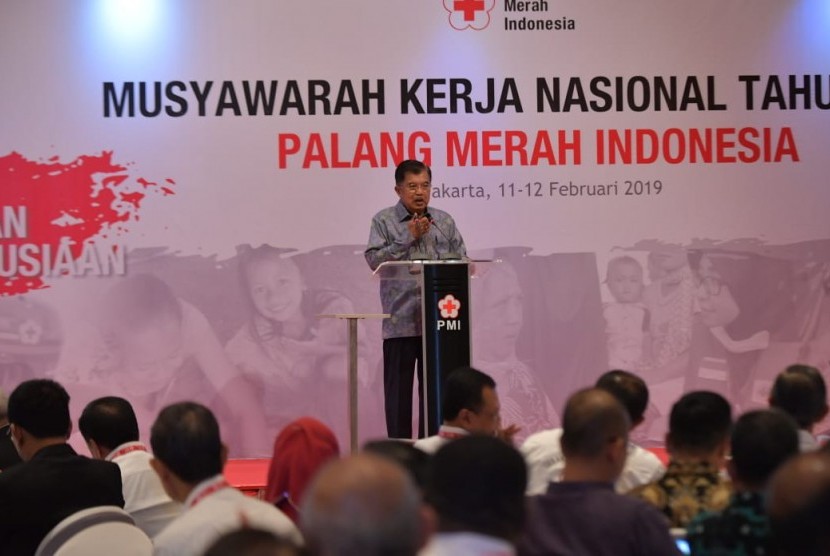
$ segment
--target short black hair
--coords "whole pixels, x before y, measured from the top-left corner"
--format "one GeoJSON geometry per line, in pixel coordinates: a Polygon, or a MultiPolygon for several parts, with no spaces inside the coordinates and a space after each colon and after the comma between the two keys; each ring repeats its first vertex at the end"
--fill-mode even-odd
{"type": "Polygon", "coordinates": [[[26,381],[17,386],[9,398],[8,405],[8,419],[10,423],[20,427],[36,438],[65,437],[69,435],[71,428],[69,409],[70,396],[61,384],[49,379],[35,379],[26,381]]]}
{"type": "Polygon", "coordinates": [[[694,391],[685,394],[674,404],[671,410],[669,422],[669,440],[670,448],[687,450],[708,452],[714,450],[729,436],[732,424],[732,411],[729,403],[722,395],[709,391],[694,391]]]}
{"type": "Polygon", "coordinates": [[[394,439],[379,439],[366,442],[363,447],[363,451],[386,458],[400,465],[408,471],[416,486],[421,490],[425,489],[427,470],[432,455],[415,447],[411,443],[394,439]]]}
{"type": "Polygon", "coordinates": [[[409,173],[418,174],[426,172],[431,180],[432,179],[432,175],[430,167],[420,161],[414,160],[404,160],[396,167],[395,174],[395,183],[399,185],[404,182],[405,174],[409,173]]]}
{"type": "Polygon", "coordinates": [[[649,400],[649,390],[644,380],[633,373],[623,370],[616,369],[607,372],[600,376],[594,387],[607,391],[616,397],[626,409],[632,423],[638,423],[643,419],[649,400]]]}
{"type": "Polygon", "coordinates": [[[770,393],[770,405],[784,411],[793,417],[801,428],[807,429],[823,418],[827,411],[827,394],[825,382],[819,370],[812,366],[796,364],[788,367],[777,376],[770,393]]]}
{"type": "Polygon", "coordinates": [[[124,398],[112,396],[95,399],[87,405],[80,416],[78,424],[82,435],[87,442],[93,440],[100,446],[107,448],[111,450],[125,443],[139,441],[139,429],[135,413],[130,403],[124,398]]]}
{"type": "Polygon", "coordinates": [[[206,406],[193,402],[181,402],[165,407],[160,413],[151,429],[151,445],[155,458],[159,460],[181,479],[190,484],[198,483],[222,472],[222,447],[218,424],[213,414],[206,406]]]}
{"type": "Polygon", "coordinates": [[[776,469],[786,460],[799,452],[799,441],[796,423],[788,414],[776,409],[750,411],[740,416],[736,421],[731,434],[731,446],[732,462],[739,479],[754,488],[763,487],[776,469]]]}
{"type": "Polygon", "coordinates": [[[471,435],[443,445],[434,455],[430,464],[427,480],[426,501],[437,510],[441,530],[460,531],[473,531],[514,541],[523,528],[525,514],[524,495],[527,483],[527,468],[524,459],[517,450],[500,439],[484,435],[471,435]]]}
{"type": "Polygon", "coordinates": [[[630,428],[629,418],[626,410],[613,394],[598,388],[588,388],[577,391],[568,399],[562,418],[562,434],[560,442],[566,458],[570,455],[592,458],[600,455],[610,441],[619,438],[626,439],[630,428]]]}
{"type": "Polygon", "coordinates": [[[485,387],[496,389],[496,383],[490,376],[472,367],[460,367],[449,373],[444,384],[444,391],[442,397],[442,418],[446,420],[455,420],[463,408],[476,412],[480,411],[484,402],[482,392],[485,387]]]}

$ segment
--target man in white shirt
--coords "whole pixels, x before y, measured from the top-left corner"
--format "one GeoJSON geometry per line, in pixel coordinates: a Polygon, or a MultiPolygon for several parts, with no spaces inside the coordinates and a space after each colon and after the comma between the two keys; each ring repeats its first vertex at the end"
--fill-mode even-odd
{"type": "Polygon", "coordinates": [[[139,429],[136,416],[130,403],[125,399],[113,396],[96,399],[86,406],[79,420],[79,427],[93,458],[117,463],[121,471],[123,494],[125,502],[124,508],[133,518],[137,524],[151,539],[181,513],[181,504],[173,501],[165,492],[157,475],[150,466],[152,456],[146,446],[139,441],[139,429]]]}
{"type": "Polygon", "coordinates": [[[452,371],[446,378],[441,406],[443,422],[439,429],[438,434],[415,442],[415,447],[429,454],[435,453],[441,446],[450,440],[473,434],[481,434],[493,436],[499,436],[511,442],[513,435],[519,430],[515,425],[501,430],[500,407],[495,381],[489,375],[470,367],[462,367],[452,371]]]}
{"type": "Polygon", "coordinates": [[[525,517],[525,500],[524,493],[527,477],[527,471],[523,458],[515,448],[492,436],[472,435],[442,446],[433,457],[430,463],[425,497],[438,514],[438,530],[418,556],[514,556],[516,542],[521,532],[525,517]]]}
{"type": "MultiPolygon", "coordinates": [[[[560,443],[563,429],[557,428],[538,432],[528,437],[521,448],[529,469],[527,495],[544,494],[550,481],[560,481],[565,465],[565,460],[560,443]]],[[[611,393],[626,409],[629,415],[632,429],[642,423],[649,398],[648,388],[643,380],[632,373],[621,370],[613,370],[604,374],[597,380],[595,387],[611,393]]],[[[629,441],[624,469],[615,484],[616,491],[621,493],[626,492],[638,486],[650,483],[660,478],[665,472],[665,468],[657,456],[629,441]]]]}
{"type": "Polygon", "coordinates": [[[155,458],[150,463],[158,475],[165,490],[172,499],[183,503],[183,513],[154,538],[155,555],[200,556],[219,537],[225,533],[243,527],[259,528],[300,543],[301,539],[299,532],[291,520],[272,505],[245,495],[228,484],[221,473],[226,456],[226,447],[221,443],[218,423],[209,409],[195,402],[181,402],[162,409],[151,430],[151,444],[155,458]]]}

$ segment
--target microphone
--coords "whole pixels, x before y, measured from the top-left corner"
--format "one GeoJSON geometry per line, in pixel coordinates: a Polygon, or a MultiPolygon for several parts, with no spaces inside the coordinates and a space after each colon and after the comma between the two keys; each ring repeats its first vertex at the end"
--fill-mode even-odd
{"type": "MultiPolygon", "coordinates": [[[[448,235],[439,227],[432,216],[428,212],[423,215],[429,220],[432,227],[438,230],[440,234],[444,237],[447,242],[450,249],[452,249],[452,241],[448,235]]],[[[444,260],[461,260],[462,256],[457,252],[453,251],[449,251],[448,253],[439,255],[439,259],[444,260]]]]}

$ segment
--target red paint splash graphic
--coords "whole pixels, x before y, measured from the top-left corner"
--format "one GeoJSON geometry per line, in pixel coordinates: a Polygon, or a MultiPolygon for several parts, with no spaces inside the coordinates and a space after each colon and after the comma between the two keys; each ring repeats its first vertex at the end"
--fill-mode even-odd
{"type": "MultiPolygon", "coordinates": [[[[61,163],[57,157],[51,157],[47,163],[31,161],[15,151],[0,158],[0,218],[4,207],[25,207],[27,215],[26,237],[14,237],[4,222],[0,229],[5,232],[0,238],[0,250],[27,244],[51,246],[54,251],[62,243],[68,243],[73,258],[77,261],[86,245],[127,233],[129,222],[137,220],[142,202],[148,194],[172,195],[175,182],[168,178],[163,186],[143,178],[132,178],[125,166],[112,162],[112,151],[105,151],[98,155],[83,155],[68,163],[61,163]]],[[[41,277],[16,275],[0,279],[0,295],[13,295],[47,287],[41,277]]]]}

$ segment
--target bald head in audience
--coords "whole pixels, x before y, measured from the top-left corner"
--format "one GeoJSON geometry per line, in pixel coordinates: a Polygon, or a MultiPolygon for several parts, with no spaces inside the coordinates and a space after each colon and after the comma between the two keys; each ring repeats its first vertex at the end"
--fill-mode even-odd
{"type": "Polygon", "coordinates": [[[563,475],[563,481],[594,481],[613,482],[622,471],[626,458],[630,420],[627,410],[613,395],[603,389],[589,388],[577,392],[568,400],[562,420],[563,430],[561,441],[561,447],[566,459],[563,475]]]}
{"type": "Polygon", "coordinates": [[[830,456],[823,452],[801,454],[785,462],[772,477],[769,488],[767,507],[774,544],[779,548],[781,554],[787,556],[830,556],[830,530],[827,526],[827,519],[830,514],[830,456]]]}
{"type": "Polygon", "coordinates": [[[415,555],[431,534],[433,518],[422,504],[420,495],[408,473],[400,466],[380,456],[364,453],[327,464],[318,474],[303,501],[301,515],[301,528],[311,553],[318,556],[342,556],[359,554],[363,556],[398,555],[415,555]]]}

